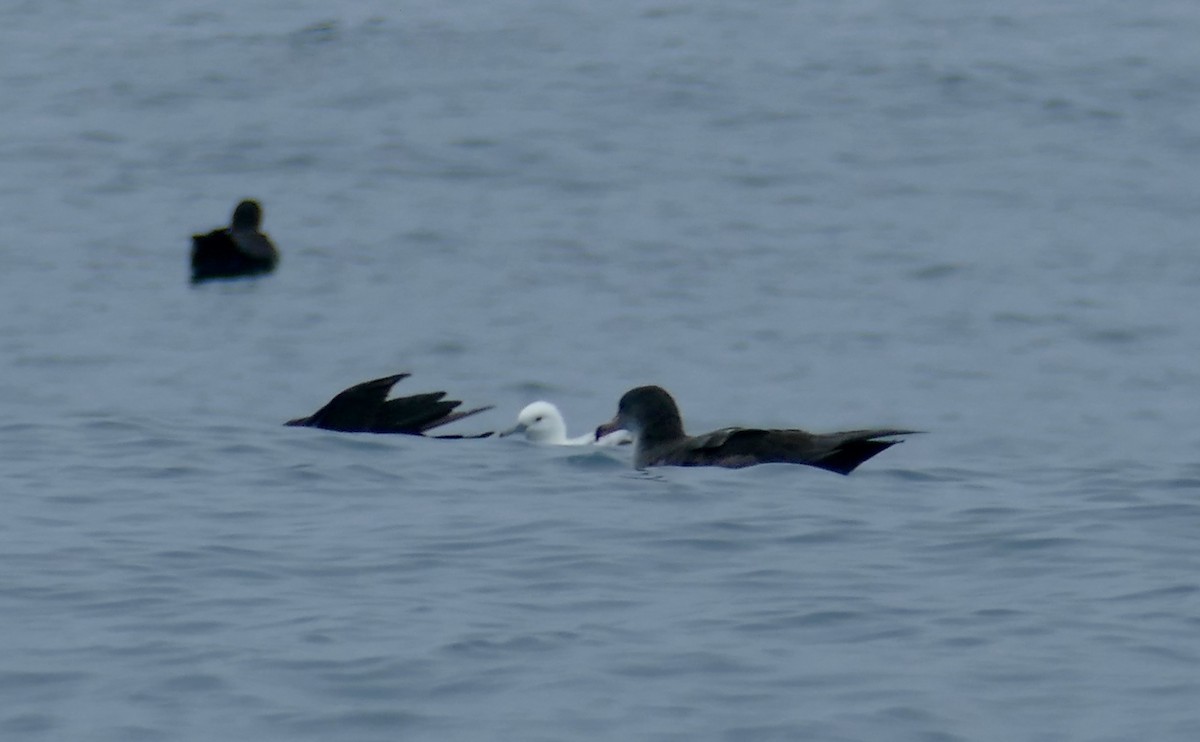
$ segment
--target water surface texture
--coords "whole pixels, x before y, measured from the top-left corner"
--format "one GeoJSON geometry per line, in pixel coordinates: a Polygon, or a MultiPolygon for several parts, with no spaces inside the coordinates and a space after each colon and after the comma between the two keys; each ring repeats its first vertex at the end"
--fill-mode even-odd
{"type": "Polygon", "coordinates": [[[1200,738],[1200,250],[1200,9],[1189,3],[948,2],[459,2],[76,3],[11,1],[0,10],[0,482],[0,739],[93,741],[656,740],[1190,741],[1200,738]],[[926,430],[844,477],[805,467],[633,472],[626,452],[537,449],[517,440],[432,441],[282,427],[354,382],[410,370],[398,393],[438,390],[497,409],[455,425],[461,433],[503,428],[534,398],[558,403],[575,435],[610,417],[626,388],[654,382],[673,391],[693,432],[734,424],[837,429],[891,425],[926,430]],[[259,198],[283,263],[263,280],[188,286],[189,235],[221,225],[241,197],[259,198]]]}

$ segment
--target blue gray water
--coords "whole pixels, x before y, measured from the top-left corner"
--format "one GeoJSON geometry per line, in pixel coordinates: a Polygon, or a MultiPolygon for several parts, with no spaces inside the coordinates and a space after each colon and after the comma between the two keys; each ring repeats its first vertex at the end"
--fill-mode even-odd
{"type": "Polygon", "coordinates": [[[0,738],[7,740],[1192,740],[1200,738],[1200,252],[1196,250],[1200,188],[1200,11],[1191,3],[762,2],[430,3],[76,3],[14,2],[0,8],[0,411],[0,738]],[[497,409],[456,425],[463,432],[500,428],[539,396],[559,404],[574,434],[610,417],[626,388],[656,382],[674,392],[693,431],[734,424],[838,428],[883,425],[926,429],[845,478],[805,467],[633,472],[624,453],[535,449],[518,440],[447,441],[344,435],[281,426],[351,383],[406,369],[399,393],[436,390],[497,409]],[[188,236],[218,226],[245,196],[260,198],[284,262],[265,280],[188,286],[188,236]]]}

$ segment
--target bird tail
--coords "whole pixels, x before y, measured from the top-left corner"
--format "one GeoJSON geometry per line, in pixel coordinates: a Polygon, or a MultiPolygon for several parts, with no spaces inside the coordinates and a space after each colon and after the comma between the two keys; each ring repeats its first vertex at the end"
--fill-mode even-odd
{"type": "Polygon", "coordinates": [[[844,475],[849,474],[861,464],[881,452],[902,441],[899,440],[877,440],[881,438],[919,433],[921,431],[901,430],[864,430],[844,433],[834,435],[839,439],[830,452],[812,463],[813,466],[844,475]]]}

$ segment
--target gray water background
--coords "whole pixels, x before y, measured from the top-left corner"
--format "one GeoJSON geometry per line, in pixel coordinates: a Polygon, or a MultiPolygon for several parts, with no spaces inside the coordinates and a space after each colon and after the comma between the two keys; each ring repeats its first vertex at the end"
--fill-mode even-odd
{"type": "Polygon", "coordinates": [[[1200,405],[1197,209],[1200,193],[1200,10],[1193,3],[962,2],[433,2],[89,3],[49,0],[0,7],[0,573],[0,738],[7,740],[1193,740],[1200,737],[1200,405]],[[574,435],[611,416],[622,391],[649,382],[672,390],[694,432],[732,424],[841,428],[892,424],[926,430],[844,478],[804,467],[633,472],[624,453],[536,449],[514,439],[455,442],[345,435],[281,427],[353,382],[410,370],[398,393],[436,390],[497,409],[457,425],[464,432],[500,428],[539,396],[559,404],[574,435]],[[284,262],[265,280],[187,285],[189,235],[218,226],[245,196],[259,197],[284,262]]]}

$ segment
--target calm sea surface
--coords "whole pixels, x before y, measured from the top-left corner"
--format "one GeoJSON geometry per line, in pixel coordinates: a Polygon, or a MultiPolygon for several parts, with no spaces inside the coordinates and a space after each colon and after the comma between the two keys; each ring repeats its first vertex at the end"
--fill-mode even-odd
{"type": "Polygon", "coordinates": [[[7,2],[0,12],[0,739],[110,741],[659,740],[1190,741],[1200,738],[1200,10],[1193,2],[760,2],[431,2],[84,2],[7,2]],[[654,382],[673,391],[693,432],[734,424],[832,429],[882,425],[926,429],[845,478],[804,467],[634,472],[625,452],[539,449],[515,439],[459,441],[349,435],[282,427],[354,382],[409,370],[397,393],[439,390],[493,411],[456,424],[460,433],[501,428],[537,397],[557,402],[575,435],[610,417],[626,388],[654,382]],[[187,285],[189,235],[223,224],[239,198],[260,198],[283,264],[264,280],[187,285]]]}

